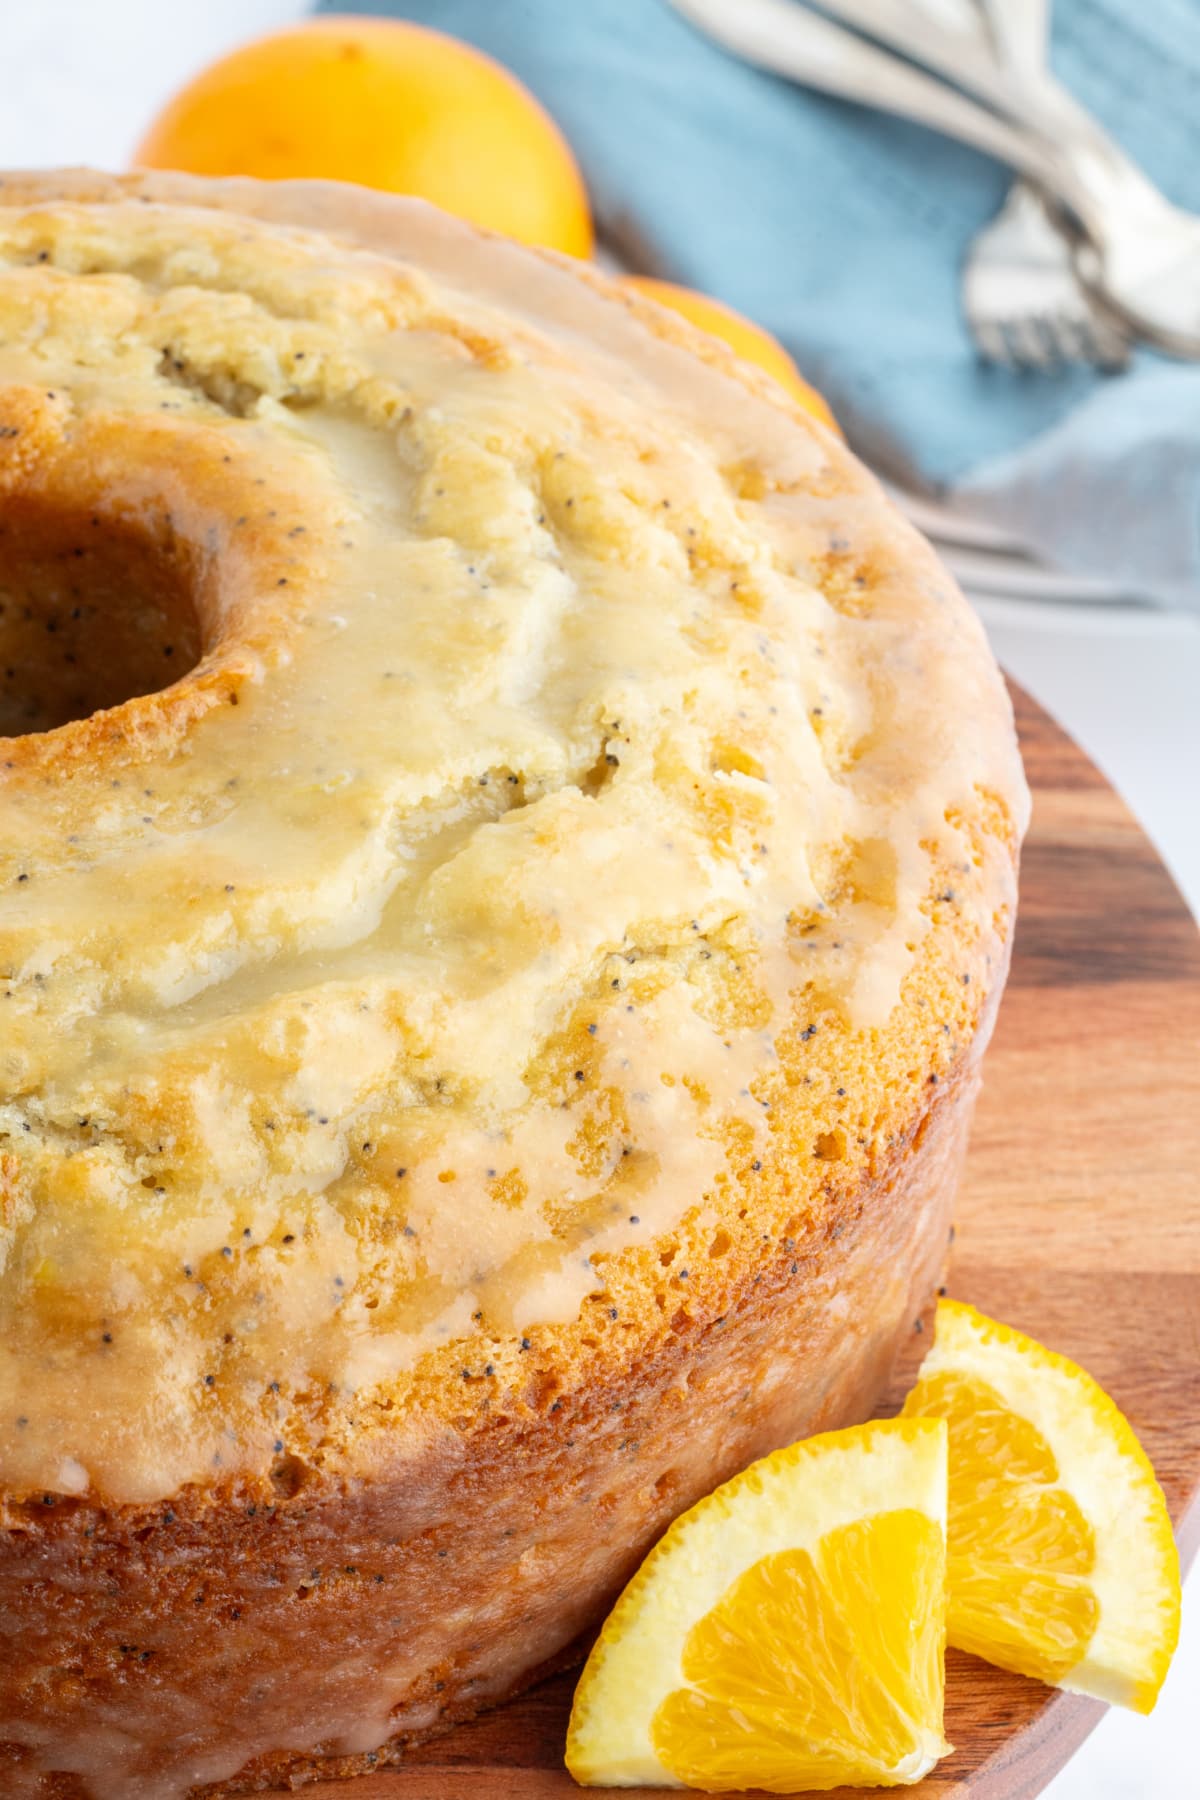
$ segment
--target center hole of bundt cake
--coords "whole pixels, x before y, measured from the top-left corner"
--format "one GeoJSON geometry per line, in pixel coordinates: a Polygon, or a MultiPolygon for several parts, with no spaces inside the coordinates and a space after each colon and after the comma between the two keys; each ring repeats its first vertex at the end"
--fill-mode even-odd
{"type": "Polygon", "coordinates": [[[171,685],[199,662],[204,647],[186,547],[131,520],[68,516],[40,501],[22,503],[11,495],[0,517],[0,737],[43,732],[171,685]]]}

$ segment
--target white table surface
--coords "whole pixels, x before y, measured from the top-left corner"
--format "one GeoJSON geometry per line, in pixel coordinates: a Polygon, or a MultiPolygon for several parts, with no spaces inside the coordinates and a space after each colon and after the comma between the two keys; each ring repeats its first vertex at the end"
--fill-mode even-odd
{"type": "MultiPolygon", "coordinates": [[[[1130,608],[1066,606],[988,600],[978,605],[1002,664],[1073,734],[1113,781],[1141,820],[1197,913],[1200,905],[1200,620],[1130,608]]],[[[6,93],[0,113],[0,168],[81,164],[120,169],[142,129],[169,93],[207,60],[235,43],[301,15],[307,7],[282,0],[0,0],[0,42],[6,93]]],[[[1191,1582],[1180,1651],[1152,1720],[1112,1711],[1048,1791],[1049,1800],[1188,1800],[1198,1792],[1193,1734],[1200,1687],[1200,1608],[1195,1581],[1191,1582]]]]}

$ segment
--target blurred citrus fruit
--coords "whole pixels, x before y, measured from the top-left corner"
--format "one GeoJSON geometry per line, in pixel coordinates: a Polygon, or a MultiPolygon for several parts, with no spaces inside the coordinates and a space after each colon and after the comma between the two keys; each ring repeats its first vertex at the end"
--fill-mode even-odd
{"type": "Polygon", "coordinates": [[[440,32],[397,21],[337,16],[310,21],[252,42],[213,63],[175,96],[152,124],[135,153],[136,165],[211,175],[329,178],[422,197],[486,229],[582,257],[591,253],[593,238],[587,198],[576,163],[558,128],[528,91],[491,58],[440,32]]]}
{"type": "Polygon", "coordinates": [[[802,406],[829,427],[838,430],[834,417],[822,395],[802,378],[793,360],[774,337],[739,313],[716,300],[695,290],[649,277],[629,276],[624,278],[626,284],[680,314],[698,327],[723,340],[742,358],[755,363],[765,370],[802,406]]]}

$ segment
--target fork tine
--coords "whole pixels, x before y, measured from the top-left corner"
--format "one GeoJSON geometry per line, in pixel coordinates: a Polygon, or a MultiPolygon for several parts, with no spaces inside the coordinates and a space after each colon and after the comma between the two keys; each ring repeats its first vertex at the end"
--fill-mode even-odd
{"type": "Polygon", "coordinates": [[[1024,368],[1024,360],[1019,331],[1015,330],[1011,318],[997,320],[997,324],[1004,346],[1004,362],[1011,368],[1024,368]]]}
{"type": "Polygon", "coordinates": [[[1044,322],[1048,331],[1053,334],[1059,361],[1065,365],[1094,362],[1093,339],[1086,318],[1072,312],[1061,310],[1046,317],[1044,322]]]}
{"type": "Polygon", "coordinates": [[[1035,317],[1018,317],[1005,322],[1003,328],[1011,346],[1011,360],[1019,369],[1045,372],[1051,367],[1051,360],[1044,336],[1035,317]]]}
{"type": "Polygon", "coordinates": [[[1070,364],[1084,364],[1114,372],[1129,362],[1131,332],[1086,288],[1055,216],[1032,190],[1018,182],[998,215],[975,235],[962,270],[962,306],[978,352],[986,360],[1023,370],[1054,371],[1070,364]]]}
{"type": "Polygon", "coordinates": [[[1090,365],[1096,362],[1096,349],[1089,310],[1078,308],[1069,301],[1060,306],[1051,308],[1044,317],[1043,322],[1054,343],[1057,363],[1061,366],[1090,365]]]}
{"type": "Polygon", "coordinates": [[[1070,364],[1086,364],[1110,370],[1120,369],[1128,362],[1129,344],[1118,325],[1090,307],[1080,310],[1065,303],[1034,313],[1015,313],[1008,316],[981,312],[976,305],[967,316],[977,354],[988,363],[1017,370],[1049,373],[1070,364]]]}
{"type": "Polygon", "coordinates": [[[1088,359],[1107,372],[1118,372],[1128,365],[1132,349],[1131,340],[1120,327],[1094,311],[1088,317],[1088,359]]]}
{"type": "Polygon", "coordinates": [[[1109,317],[1082,292],[1079,306],[1061,309],[1057,321],[1059,329],[1072,360],[1087,363],[1110,371],[1122,368],[1128,363],[1131,348],[1129,338],[1117,321],[1109,317]]]}
{"type": "Polygon", "coordinates": [[[978,354],[984,361],[1001,366],[1010,366],[1012,360],[1007,340],[1002,330],[994,320],[973,314],[969,319],[971,334],[978,354]]]}
{"type": "Polygon", "coordinates": [[[1052,373],[1058,371],[1068,359],[1064,340],[1061,334],[1059,316],[1051,312],[1042,312],[1030,319],[1029,324],[1037,338],[1043,359],[1041,366],[1052,373]]]}

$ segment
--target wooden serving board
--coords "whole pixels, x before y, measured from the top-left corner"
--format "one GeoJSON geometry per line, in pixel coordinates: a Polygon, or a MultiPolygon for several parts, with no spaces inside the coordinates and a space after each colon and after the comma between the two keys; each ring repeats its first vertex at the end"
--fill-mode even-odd
{"type": "MultiPolygon", "coordinates": [[[[1149,842],[1101,773],[1033,701],[1015,690],[1018,725],[1036,806],[1023,860],[1019,922],[1011,977],[991,1050],[958,1215],[949,1289],[1079,1361],[1111,1392],[1130,1418],[1162,1481],[1186,1558],[1200,1541],[1200,933],[1149,842]]],[[[946,1733],[956,1752],[914,1791],[924,1800],[1023,1800],[1038,1793],[1089,1733],[1104,1709],[1098,1703],[1053,1691],[952,1651],[947,1666],[946,1733]]],[[[561,1759],[576,1671],[569,1671],[511,1703],[411,1752],[402,1768],[303,1788],[307,1800],[550,1800],[578,1793],[561,1759]]],[[[899,1404],[928,1337],[915,1336],[909,1366],[896,1374],[891,1409],[899,1404]]]]}

